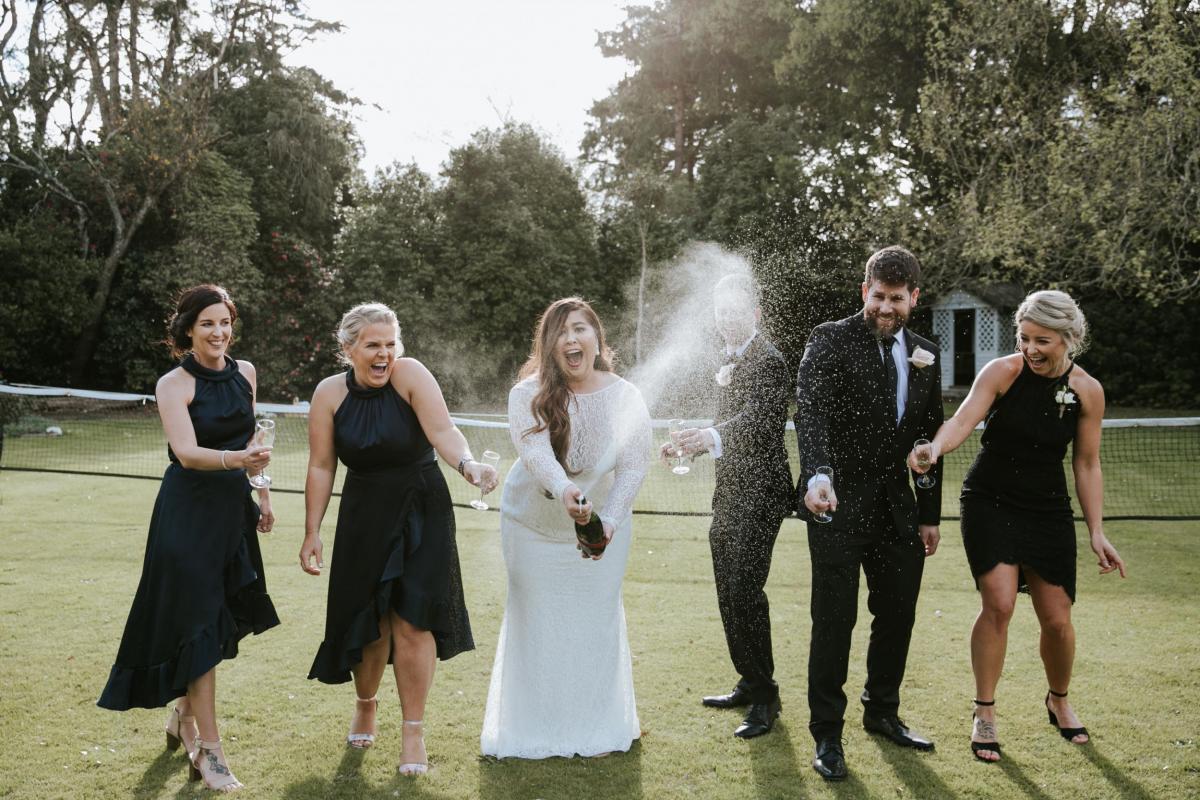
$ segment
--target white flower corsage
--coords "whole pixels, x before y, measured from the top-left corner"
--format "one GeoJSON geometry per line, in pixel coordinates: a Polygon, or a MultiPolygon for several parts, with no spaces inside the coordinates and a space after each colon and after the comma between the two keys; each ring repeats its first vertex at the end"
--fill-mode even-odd
{"type": "Polygon", "coordinates": [[[917,368],[924,368],[930,366],[935,363],[936,357],[934,354],[918,346],[914,350],[912,354],[907,360],[917,368]]]}
{"type": "Polygon", "coordinates": [[[715,380],[718,385],[722,387],[728,387],[731,383],[733,371],[737,365],[733,362],[722,366],[715,375],[715,380]]]}
{"type": "Polygon", "coordinates": [[[1076,404],[1076,395],[1070,389],[1068,385],[1064,385],[1059,387],[1054,399],[1058,403],[1059,409],[1059,416],[1061,419],[1065,411],[1068,406],[1076,404]]]}

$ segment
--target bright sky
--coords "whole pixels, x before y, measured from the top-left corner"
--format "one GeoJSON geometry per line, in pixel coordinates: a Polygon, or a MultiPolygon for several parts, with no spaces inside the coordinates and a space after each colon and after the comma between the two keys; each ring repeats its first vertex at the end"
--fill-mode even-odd
{"type": "Polygon", "coordinates": [[[341,89],[365,102],[356,111],[356,126],[366,150],[362,166],[367,173],[395,161],[414,161],[426,172],[435,175],[451,149],[467,142],[472,133],[482,127],[498,127],[504,119],[531,124],[549,138],[570,160],[576,158],[591,102],[607,95],[628,69],[623,59],[604,59],[596,45],[597,31],[616,29],[632,0],[347,0],[309,0],[309,13],[316,18],[343,22],[342,34],[327,35],[299,50],[290,60],[311,66],[341,89]]]}

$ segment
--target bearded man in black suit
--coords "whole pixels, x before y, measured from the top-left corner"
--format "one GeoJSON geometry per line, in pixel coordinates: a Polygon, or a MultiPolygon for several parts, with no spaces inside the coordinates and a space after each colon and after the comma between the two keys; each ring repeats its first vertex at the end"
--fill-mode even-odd
{"type": "Polygon", "coordinates": [[[750,707],[734,736],[752,738],[770,732],[782,709],[775,680],[768,601],[764,588],[769,574],[773,547],[783,519],[794,511],[793,483],[784,441],[790,385],[788,369],[778,349],[756,328],[761,318],[754,281],[747,275],[735,274],[724,277],[714,288],[715,321],[724,342],[724,364],[714,377],[719,388],[716,421],[713,427],[685,429],[661,447],[664,460],[681,450],[687,456],[709,451],[715,458],[715,487],[709,536],[719,608],[731,659],[740,679],[731,693],[703,698],[704,706],[720,708],[750,707]]]}
{"type": "Polygon", "coordinates": [[[928,369],[938,359],[938,346],[905,328],[919,295],[920,265],[915,255],[896,245],[874,253],[868,261],[862,286],[863,311],[845,319],[816,326],[808,340],[798,374],[796,427],[802,471],[798,488],[801,517],[807,520],[812,569],[812,633],[808,666],[810,730],[817,744],[813,767],[827,780],[842,780],[847,774],[841,737],[847,700],[844,692],[852,631],[856,621],[860,569],[866,577],[872,622],[867,658],[867,681],[862,695],[864,728],[902,746],[932,751],[933,743],[907,728],[897,713],[925,557],[935,554],[940,537],[941,475],[933,488],[913,490],[905,460],[916,439],[932,439],[944,419],[938,369],[928,369]],[[820,467],[832,468],[832,477],[817,472],[820,467]]]}

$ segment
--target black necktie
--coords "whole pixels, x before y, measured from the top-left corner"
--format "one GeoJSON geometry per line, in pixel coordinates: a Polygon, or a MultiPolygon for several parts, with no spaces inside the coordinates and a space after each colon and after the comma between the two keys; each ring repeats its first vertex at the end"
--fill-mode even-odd
{"type": "Polygon", "coordinates": [[[895,342],[895,336],[885,336],[880,339],[888,390],[890,394],[888,406],[891,412],[891,422],[895,425],[897,420],[898,412],[897,402],[898,386],[898,371],[892,353],[892,348],[895,342]]]}

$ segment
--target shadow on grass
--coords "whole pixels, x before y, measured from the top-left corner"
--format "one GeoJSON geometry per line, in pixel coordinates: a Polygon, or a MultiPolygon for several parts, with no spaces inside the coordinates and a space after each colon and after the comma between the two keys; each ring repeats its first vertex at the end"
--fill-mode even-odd
{"type": "Polygon", "coordinates": [[[158,796],[171,778],[182,770],[186,784],[187,766],[186,755],[182,755],[180,751],[169,751],[164,749],[146,769],[133,791],[133,796],[138,798],[158,796]]]}
{"type": "Polygon", "coordinates": [[[807,797],[801,782],[801,770],[786,721],[779,721],[770,733],[749,742],[750,762],[758,797],[807,797]]]}
{"type": "Polygon", "coordinates": [[[362,777],[361,767],[368,750],[347,746],[332,778],[311,777],[291,784],[285,788],[282,797],[294,800],[314,800],[318,798],[342,797],[347,798],[391,798],[401,795],[412,798],[444,798],[447,796],[424,787],[420,778],[410,778],[397,775],[387,784],[376,786],[369,785],[362,777]]]}
{"type": "Polygon", "coordinates": [[[869,736],[868,740],[878,748],[881,757],[910,791],[912,797],[923,798],[957,798],[957,793],[947,785],[928,763],[929,759],[936,758],[936,754],[920,752],[911,748],[897,746],[876,736],[869,736]]]}
{"type": "Polygon", "coordinates": [[[1101,773],[1105,779],[1109,782],[1120,797],[1136,800],[1151,800],[1153,796],[1144,788],[1111,762],[1097,749],[1095,745],[1091,743],[1080,748],[1083,754],[1101,773]]]}
{"type": "Polygon", "coordinates": [[[538,760],[479,758],[479,790],[481,800],[508,800],[526,797],[615,798],[637,800],[643,797],[641,766],[641,744],[639,740],[634,742],[627,753],[616,753],[604,758],[551,758],[538,760]]]}
{"type": "Polygon", "coordinates": [[[1014,785],[1018,789],[1032,800],[1056,800],[1053,797],[1036,784],[1034,780],[1027,776],[1020,762],[1013,758],[1010,751],[1006,751],[1000,761],[995,763],[1014,785]]]}

